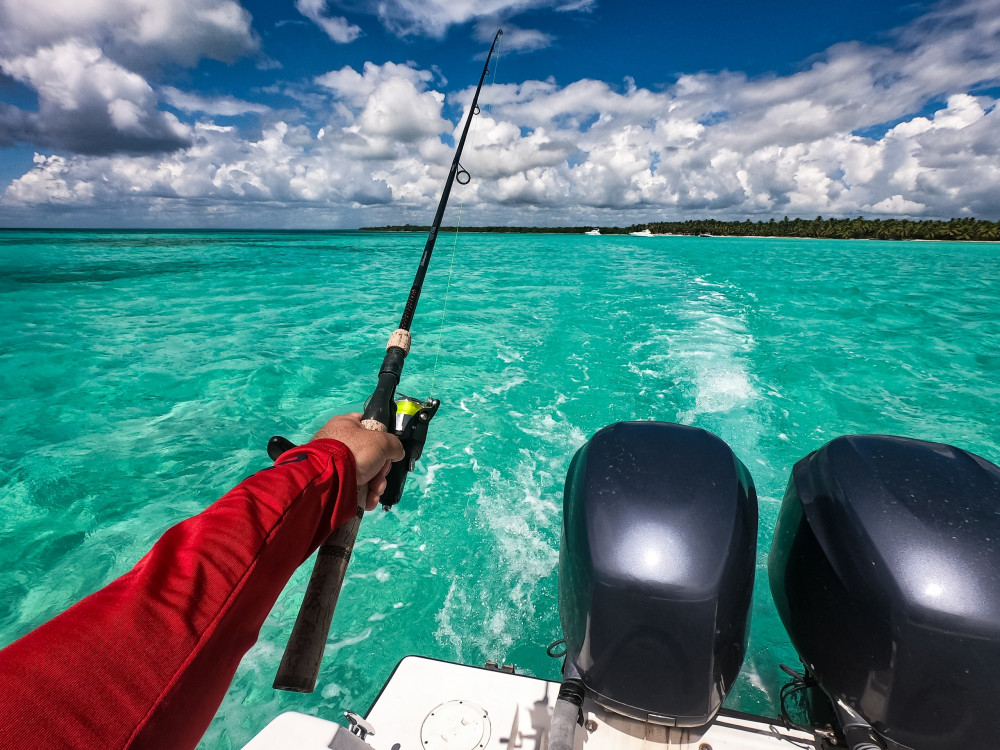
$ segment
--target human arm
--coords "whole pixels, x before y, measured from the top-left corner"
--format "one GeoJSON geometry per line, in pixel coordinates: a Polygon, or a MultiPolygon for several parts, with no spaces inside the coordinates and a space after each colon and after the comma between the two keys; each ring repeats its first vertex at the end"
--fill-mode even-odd
{"type": "Polygon", "coordinates": [[[217,710],[244,653],[254,644],[262,624],[290,575],[334,529],[356,513],[358,483],[369,483],[369,499],[384,489],[385,463],[403,456],[398,440],[389,435],[369,436],[353,416],[332,419],[311,443],[286,452],[269,468],[250,477],[198,515],[169,529],[143,559],[128,573],[0,652],[0,748],[194,748],[217,710]]]}

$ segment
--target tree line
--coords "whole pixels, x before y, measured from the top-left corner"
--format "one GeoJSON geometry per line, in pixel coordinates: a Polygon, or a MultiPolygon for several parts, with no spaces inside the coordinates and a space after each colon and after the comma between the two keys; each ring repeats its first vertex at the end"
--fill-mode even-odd
{"type": "MultiPolygon", "coordinates": [[[[518,227],[502,226],[460,227],[457,231],[469,232],[557,233],[578,234],[597,227],[603,234],[627,234],[631,232],[647,230],[654,234],[738,236],[802,237],[832,239],[927,240],[970,241],[1000,241],[1000,221],[995,222],[970,218],[955,218],[947,220],[866,219],[860,216],[852,219],[837,219],[818,216],[813,220],[785,217],[779,221],[772,218],[766,221],[723,221],[712,219],[700,219],[675,222],[651,222],[623,227],[598,227],[594,225],[565,227],[518,227]]],[[[362,231],[400,231],[427,232],[431,227],[406,224],[382,227],[364,227],[362,231]]],[[[456,231],[454,227],[441,227],[441,232],[456,231]]]]}
{"type": "Polygon", "coordinates": [[[913,239],[967,241],[1000,241],[1000,223],[970,218],[954,218],[947,221],[938,220],[866,219],[860,216],[852,219],[837,219],[818,216],[814,219],[790,219],[786,216],[781,220],[731,222],[712,220],[696,220],[681,222],[653,222],[639,227],[655,233],[692,234],[707,234],[733,236],[758,236],[801,237],[835,239],[868,239],[901,240],[913,239]]]}

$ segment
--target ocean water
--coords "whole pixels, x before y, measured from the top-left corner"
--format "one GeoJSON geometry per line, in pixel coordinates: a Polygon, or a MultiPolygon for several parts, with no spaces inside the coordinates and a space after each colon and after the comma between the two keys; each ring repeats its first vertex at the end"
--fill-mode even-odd
{"type": "MultiPolygon", "coordinates": [[[[598,428],[623,419],[660,419],[707,428],[726,440],[754,475],[760,502],[758,565],[749,654],[728,706],[775,716],[782,664],[796,662],[768,592],[765,563],[776,514],[793,462],[839,434],[884,433],[948,442],[1000,462],[1000,245],[738,238],[655,238],[469,234],[441,237],[417,313],[401,392],[443,400],[421,462],[397,511],[366,516],[334,623],[317,691],[312,696],[274,692],[270,684],[312,566],[300,568],[276,603],[203,742],[204,747],[239,747],[281,710],[297,710],[337,719],[345,708],[364,712],[398,659],[412,653],[478,665],[490,659],[551,679],[560,669],[544,648],[558,637],[557,566],[563,480],[572,455],[598,428]]],[[[356,409],[373,388],[386,339],[397,323],[425,238],[418,234],[282,233],[1,232],[0,237],[0,429],[6,440],[0,478],[0,646],[8,643],[130,568],[168,526],[200,510],[243,478],[268,464],[264,448],[271,433],[304,441],[333,413],[356,409]]]]}

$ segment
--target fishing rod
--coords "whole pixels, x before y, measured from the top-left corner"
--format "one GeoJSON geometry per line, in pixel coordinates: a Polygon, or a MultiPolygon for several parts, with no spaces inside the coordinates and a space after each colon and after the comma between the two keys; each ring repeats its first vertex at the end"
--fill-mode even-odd
{"type": "MultiPolygon", "coordinates": [[[[388,510],[400,500],[408,472],[412,470],[422,451],[429,424],[441,403],[433,397],[423,401],[396,394],[405,360],[411,345],[410,328],[453,183],[467,184],[471,177],[459,162],[474,116],[479,114],[478,99],[489,69],[490,61],[503,30],[496,34],[486,59],[421,258],[398,328],[390,336],[375,388],[363,411],[362,424],[366,429],[383,432],[390,430],[402,441],[405,452],[404,458],[392,465],[382,497],[383,509],[388,510]]],[[[367,491],[367,487],[358,489],[358,510],[353,519],[335,530],[319,549],[310,580],[273,684],[273,688],[297,692],[312,692],[315,688],[331,623],[364,512],[367,491]]],[[[274,460],[295,446],[284,437],[276,436],[269,441],[268,454],[274,460]]]]}

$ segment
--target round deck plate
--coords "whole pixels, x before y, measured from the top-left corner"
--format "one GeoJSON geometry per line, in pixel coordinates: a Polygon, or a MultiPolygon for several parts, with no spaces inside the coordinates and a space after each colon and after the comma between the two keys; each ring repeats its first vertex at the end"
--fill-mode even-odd
{"type": "Polygon", "coordinates": [[[420,733],[423,750],[478,750],[486,745],[490,737],[491,725],[487,712],[476,704],[468,701],[449,701],[438,706],[425,717],[420,733]]]}

